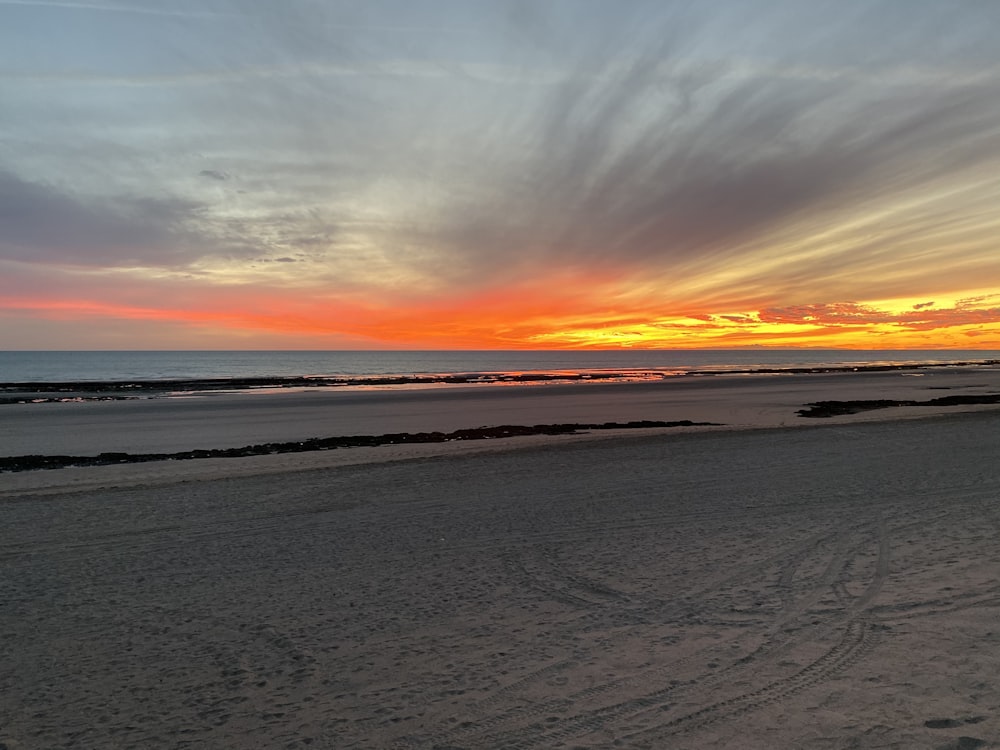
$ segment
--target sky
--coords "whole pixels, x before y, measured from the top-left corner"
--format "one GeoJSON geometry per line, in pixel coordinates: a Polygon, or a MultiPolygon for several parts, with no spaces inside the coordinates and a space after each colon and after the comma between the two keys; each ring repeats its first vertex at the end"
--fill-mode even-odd
{"type": "Polygon", "coordinates": [[[430,349],[791,347],[1000,349],[1000,3],[993,0],[614,0],[83,0],[0,0],[0,349],[430,349]]]}

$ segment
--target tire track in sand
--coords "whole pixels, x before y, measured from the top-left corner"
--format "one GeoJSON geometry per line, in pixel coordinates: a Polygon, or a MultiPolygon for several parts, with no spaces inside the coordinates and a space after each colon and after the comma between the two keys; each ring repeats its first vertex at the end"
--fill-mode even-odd
{"type": "MultiPolygon", "coordinates": [[[[653,735],[662,737],[686,732],[769,705],[829,679],[862,659],[877,643],[882,627],[864,615],[866,607],[878,594],[888,573],[889,547],[884,520],[878,520],[879,547],[875,573],[866,590],[841,614],[842,637],[821,656],[794,674],[773,681],[761,688],[722,700],[688,713],[620,737],[625,740],[653,735]]],[[[704,688],[704,681],[693,680],[679,684],[674,682],[642,696],[547,724],[538,723],[481,737],[486,746],[506,747],[515,750],[553,746],[558,742],[604,730],[627,718],[631,724],[644,715],[661,715],[672,707],[665,701],[684,688],[704,688]]],[[[815,590],[836,583],[847,568],[845,550],[851,552],[850,536],[843,536],[815,590]]],[[[508,717],[523,719],[558,707],[554,701],[508,717]]],[[[579,698],[590,696],[621,686],[622,680],[612,685],[596,686],[573,696],[579,698]]],[[[756,655],[739,660],[738,666],[748,669],[755,658],[774,651],[776,646],[756,655]]],[[[676,661],[654,672],[674,672],[679,665],[676,661]]],[[[635,675],[630,681],[647,682],[650,674],[635,675]]],[[[805,598],[804,607],[812,606],[818,594],[805,598]]],[[[701,654],[695,653],[681,660],[688,663],[701,654]]],[[[711,683],[722,681],[723,675],[712,675],[711,683]]],[[[831,624],[824,629],[829,632],[838,626],[831,624]]]]}
{"type": "MultiPolygon", "coordinates": [[[[547,701],[523,703],[501,713],[488,715],[476,722],[468,721],[437,737],[441,741],[462,736],[485,746],[506,746],[511,742],[523,742],[533,735],[542,743],[576,734],[598,721],[602,724],[621,716],[644,711],[689,683],[672,679],[661,689],[632,700],[618,703],[559,721],[558,727],[548,724],[533,724],[518,730],[505,729],[489,735],[490,730],[517,722],[534,721],[538,716],[564,712],[570,706],[630,687],[675,676],[679,668],[703,658],[710,647],[703,647],[670,662],[624,677],[594,685],[564,697],[547,701]]],[[[758,562],[719,578],[703,593],[738,583],[780,565],[778,596],[783,606],[774,629],[800,615],[822,595],[821,589],[829,585],[844,568],[844,559],[858,545],[852,545],[854,534],[869,524],[844,522],[832,531],[820,532],[758,562]],[[796,598],[786,591],[804,560],[820,546],[832,542],[834,547],[829,551],[830,559],[810,596],[796,598]]],[[[580,656],[551,664],[497,690],[474,707],[479,714],[539,681],[580,665],[580,656]]],[[[689,596],[669,602],[657,600],[645,603],[662,618],[692,619],[711,606],[700,600],[697,592],[689,592],[689,596]]],[[[596,602],[576,596],[559,596],[559,600],[582,606],[606,605],[605,601],[596,602]]],[[[548,581],[543,587],[532,580],[532,587],[544,593],[558,589],[558,584],[548,581]]],[[[758,653],[739,660],[738,666],[744,667],[758,653]]],[[[570,576],[569,583],[576,583],[576,576],[570,576]]]]}

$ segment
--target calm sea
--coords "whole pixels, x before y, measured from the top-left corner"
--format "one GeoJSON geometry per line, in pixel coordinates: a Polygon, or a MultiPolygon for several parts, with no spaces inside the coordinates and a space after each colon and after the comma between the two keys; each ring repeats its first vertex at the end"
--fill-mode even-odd
{"type": "Polygon", "coordinates": [[[794,368],[798,366],[978,362],[1000,359],[1000,351],[968,350],[790,350],[749,348],[738,350],[638,350],[580,351],[98,351],[76,352],[30,351],[0,352],[0,383],[243,377],[429,375],[450,374],[544,372],[637,372],[681,374],[692,371],[769,368],[794,368]]]}

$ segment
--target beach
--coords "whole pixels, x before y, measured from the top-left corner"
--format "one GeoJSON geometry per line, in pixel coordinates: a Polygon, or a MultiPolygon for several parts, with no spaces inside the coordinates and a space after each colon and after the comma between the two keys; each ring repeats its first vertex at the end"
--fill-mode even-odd
{"type": "Polygon", "coordinates": [[[471,428],[486,425],[653,419],[714,422],[705,426],[370,447],[251,457],[168,461],[0,474],[3,583],[0,740],[7,748],[610,748],[980,748],[1000,744],[1000,542],[999,408],[991,405],[925,405],[945,393],[998,393],[997,371],[963,369],[905,375],[900,372],[692,380],[673,389],[646,384],[548,386],[358,394],[304,393],[3,407],[2,453],[186,450],[332,435],[471,428]],[[919,402],[826,418],[804,418],[796,410],[824,400],[919,402]]]}

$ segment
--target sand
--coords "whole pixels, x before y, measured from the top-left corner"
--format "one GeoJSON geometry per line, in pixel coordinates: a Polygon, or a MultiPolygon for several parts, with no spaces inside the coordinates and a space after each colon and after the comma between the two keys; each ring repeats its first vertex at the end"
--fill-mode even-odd
{"type": "MultiPolygon", "coordinates": [[[[1000,746],[1000,463],[1000,410],[995,407],[906,420],[911,409],[876,412],[783,428],[519,439],[464,445],[412,446],[0,475],[0,638],[0,742],[8,748],[833,748],[968,748],[1000,746]]],[[[798,425],[783,389],[759,387],[755,401],[714,399],[717,409],[775,415],[798,425]]],[[[952,385],[978,387],[984,376],[952,385]]]]}
{"type": "MultiPolygon", "coordinates": [[[[486,425],[645,420],[718,422],[737,428],[803,424],[795,412],[806,403],[826,399],[902,399],[925,400],[949,394],[1000,393],[1000,368],[940,368],[919,372],[844,373],[816,375],[726,376],[675,379],[663,382],[575,385],[471,386],[416,390],[309,391],[261,394],[251,391],[195,397],[128,401],[7,405],[0,407],[0,455],[61,454],[80,452],[161,452],[234,447],[263,442],[304,440],[313,437],[461,429],[486,425]]],[[[862,418],[885,419],[885,415],[858,415],[862,418]]]]}

